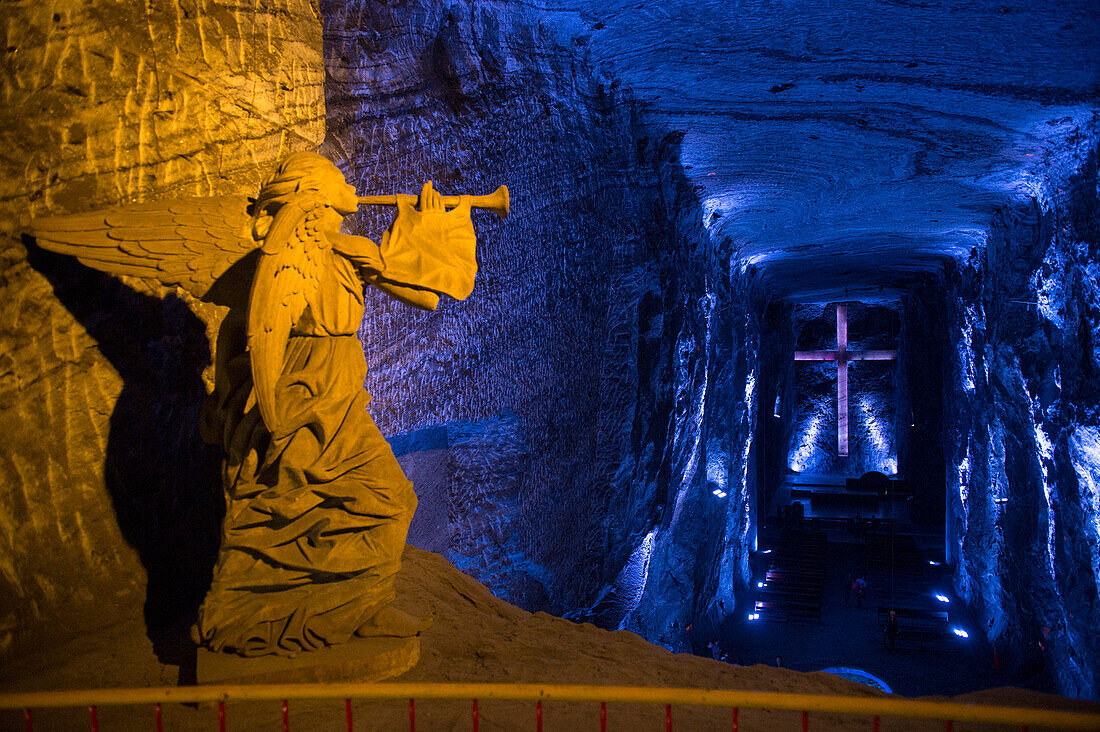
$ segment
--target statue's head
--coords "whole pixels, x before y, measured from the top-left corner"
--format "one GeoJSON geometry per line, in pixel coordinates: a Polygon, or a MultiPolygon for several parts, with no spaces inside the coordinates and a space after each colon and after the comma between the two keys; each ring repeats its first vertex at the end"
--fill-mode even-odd
{"type": "Polygon", "coordinates": [[[347,183],[342,172],[330,161],[317,153],[303,151],[295,153],[286,158],[277,170],[264,184],[255,202],[253,210],[253,233],[258,238],[265,236],[275,214],[286,203],[300,196],[312,193],[319,198],[319,202],[330,206],[344,216],[357,211],[358,200],[355,188],[347,183]]]}

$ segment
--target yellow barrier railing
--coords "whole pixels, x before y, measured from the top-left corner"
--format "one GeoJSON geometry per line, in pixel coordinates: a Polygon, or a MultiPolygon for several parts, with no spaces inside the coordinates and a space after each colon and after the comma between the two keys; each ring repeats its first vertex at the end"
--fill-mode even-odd
{"type": "Polygon", "coordinates": [[[1017,727],[1036,726],[1076,730],[1100,730],[1100,714],[1013,707],[870,697],[855,697],[746,691],[647,687],[471,683],[444,684],[422,683],[332,683],[164,687],[0,693],[0,709],[29,709],[126,705],[303,699],[387,700],[448,699],[620,703],[781,710],[858,715],[864,717],[890,717],[998,724],[1017,727]]]}

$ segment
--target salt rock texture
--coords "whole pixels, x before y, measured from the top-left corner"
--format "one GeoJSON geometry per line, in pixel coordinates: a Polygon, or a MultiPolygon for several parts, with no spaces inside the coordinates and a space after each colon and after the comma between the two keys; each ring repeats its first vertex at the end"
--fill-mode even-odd
{"type": "Polygon", "coordinates": [[[752,438],[756,428],[760,297],[744,270],[727,266],[732,254],[724,241],[706,237],[698,197],[683,173],[680,134],[665,137],[657,150],[661,207],[655,228],[670,232],[658,290],[648,294],[638,303],[638,392],[630,440],[616,476],[615,500],[608,518],[609,546],[633,547],[630,558],[612,554],[621,571],[593,608],[598,613],[608,601],[626,611],[619,625],[676,651],[691,650],[694,638],[714,638],[719,624],[735,610],[750,577],[748,558],[756,528],[757,449],[752,438]],[[637,535],[630,533],[639,516],[654,516],[637,535]]]}
{"type": "MultiPolygon", "coordinates": [[[[561,43],[531,5],[492,2],[376,4],[324,2],[329,154],[345,161],[361,191],[415,191],[427,177],[443,192],[486,192],[505,182],[511,189],[513,214],[503,223],[486,216],[478,219],[481,267],[473,297],[430,314],[415,315],[376,297],[362,328],[375,416],[384,433],[400,435],[403,464],[428,479],[432,464],[451,475],[445,491],[476,512],[471,516],[445,495],[446,513],[431,505],[411,540],[441,552],[501,595],[528,609],[567,612],[615,627],[636,611],[628,626],[677,648],[687,647],[683,629],[695,614],[721,602],[732,611],[734,592],[745,582],[749,513],[743,465],[751,426],[751,320],[743,311],[734,327],[725,316],[742,286],[720,270],[730,253],[713,248],[703,229],[699,200],[683,178],[679,133],[651,138],[638,124],[631,94],[590,67],[582,44],[561,43]],[[513,426],[480,438],[481,463],[494,465],[491,474],[451,469],[475,453],[439,445],[432,436],[504,421],[513,426]],[[639,561],[650,566],[646,536],[654,553],[653,585],[643,597],[639,561]],[[736,486],[728,500],[716,501],[710,490],[728,483],[736,486]]],[[[364,213],[359,221],[364,233],[377,235],[385,221],[364,213]]]]}
{"type": "Polygon", "coordinates": [[[325,132],[320,18],[307,0],[292,0],[246,9],[235,3],[185,2],[20,2],[5,6],[7,34],[0,115],[4,175],[0,177],[0,296],[4,300],[0,329],[0,527],[0,651],[8,650],[17,631],[24,646],[103,625],[115,609],[147,594],[149,621],[202,598],[216,549],[220,494],[215,461],[197,437],[197,414],[210,379],[207,331],[217,325],[218,314],[174,292],[151,291],[147,282],[120,282],[66,259],[27,249],[16,236],[29,217],[85,211],[120,202],[253,191],[283,155],[319,145],[325,132]]]}
{"type": "Polygon", "coordinates": [[[419,504],[409,531],[408,542],[415,546],[440,553],[459,568],[500,592],[520,593],[529,602],[545,601],[541,576],[530,577],[527,586],[521,585],[523,572],[531,566],[517,567],[514,558],[524,556],[518,529],[520,518],[520,493],[529,455],[517,415],[506,414],[498,418],[475,422],[454,422],[390,438],[391,444],[406,475],[414,484],[419,504]]]}
{"type": "Polygon", "coordinates": [[[988,636],[1005,655],[1031,663],[1047,659],[1062,693],[1093,699],[1100,697],[1100,644],[1095,631],[1100,625],[1100,407],[1100,285],[1097,278],[1100,237],[1096,143],[1085,138],[1048,157],[1049,172],[1035,181],[1035,197],[1001,212],[991,228],[987,245],[976,249],[948,280],[948,328],[956,344],[945,371],[944,446],[948,469],[948,545],[958,563],[956,588],[976,608],[988,636]]]}
{"type": "MultiPolygon", "coordinates": [[[[640,138],[631,95],[593,72],[575,47],[556,44],[532,7],[345,4],[324,5],[328,133],[323,149],[340,161],[363,193],[413,189],[430,176],[443,191],[481,192],[509,182],[516,213],[506,224],[482,216],[482,271],[475,299],[419,317],[378,297],[363,327],[378,421],[390,434],[508,422],[509,427],[470,438],[454,461],[441,548],[500,592],[529,606],[584,614],[663,521],[655,565],[682,573],[675,599],[659,588],[619,603],[605,621],[613,626],[638,607],[636,628],[652,635],[679,628],[667,641],[681,646],[700,582],[730,594],[743,578],[748,505],[743,492],[716,508],[694,488],[739,479],[753,409],[726,393],[743,394],[751,381],[746,358],[727,359],[740,338],[718,319],[734,288],[723,275],[708,283],[706,273],[728,256],[704,243],[697,197],[683,182],[678,136],[640,138]],[[716,539],[728,522],[732,552],[716,539]],[[700,533],[694,517],[702,512],[710,529],[700,533]],[[721,584],[710,570],[725,561],[721,584]]],[[[207,339],[220,315],[182,296],[116,280],[11,242],[9,284],[20,317],[5,336],[11,360],[10,398],[7,480],[16,524],[4,559],[13,589],[4,622],[9,631],[79,632],[105,619],[84,609],[141,592],[147,574],[145,616],[151,627],[181,619],[202,595],[216,546],[220,494],[213,474],[218,457],[200,443],[193,427],[210,375],[207,339]]],[[[75,15],[24,10],[30,25],[45,24],[54,39],[19,51],[27,74],[38,73],[65,49],[86,48],[88,96],[61,80],[58,105],[25,111],[10,129],[33,123],[49,133],[21,132],[13,149],[59,161],[38,188],[29,181],[10,208],[21,215],[78,211],[126,199],[249,190],[284,152],[320,141],[317,16],[307,4],[252,10],[187,6],[143,9],[149,37],[129,38],[118,17],[132,9],[92,7],[75,15]],[[70,178],[89,188],[78,204],[67,203],[70,178]],[[100,104],[130,112],[113,121],[100,104]]],[[[363,214],[358,229],[377,235],[385,218],[363,214]]]]}
{"type": "Polygon", "coordinates": [[[559,33],[587,49],[594,65],[616,75],[639,98],[648,127],[685,131],[683,165],[703,204],[711,237],[730,238],[742,264],[757,266],[772,296],[829,301],[906,287],[936,273],[944,260],[965,255],[982,236],[995,211],[1044,175],[1047,153],[1078,135],[1092,136],[1097,93],[1095,52],[1100,36],[1093,2],[1076,0],[1055,5],[1021,2],[912,3],[889,0],[859,0],[839,6],[826,0],[795,3],[680,0],[656,4],[624,0],[547,0],[548,13],[559,33]]]}
{"type": "MultiPolygon", "coordinates": [[[[594,65],[633,89],[647,130],[682,130],[682,169],[698,196],[709,236],[721,240],[773,299],[818,303],[899,296],[903,328],[931,348],[903,350],[900,369],[906,384],[943,393],[943,425],[912,393],[913,427],[899,436],[899,469],[911,476],[945,476],[950,560],[958,561],[957,588],[977,609],[1007,664],[1049,663],[1063,693],[1098,698],[1095,628],[1100,569],[1097,555],[1095,330],[1098,98],[1096,55],[1100,33],[1094,3],[907,3],[873,0],[851,3],[740,3],[709,0],[647,4],[624,1],[551,0],[548,5],[559,33],[587,50],[594,65]]],[[[786,441],[793,428],[784,410],[781,426],[766,428],[786,441]]],[[[773,404],[778,385],[766,374],[761,398],[773,404]]],[[[764,347],[771,361],[783,338],[764,347]]]]}
{"type": "MultiPolygon", "coordinates": [[[[504,488],[457,475],[450,489],[474,506],[495,502],[483,494],[512,493],[511,508],[473,521],[502,521],[516,534],[492,547],[488,536],[460,538],[466,528],[454,530],[457,542],[479,542],[484,556],[456,547],[448,554],[467,567],[500,563],[494,576],[477,575],[504,596],[528,607],[559,610],[574,605],[600,583],[603,547],[599,531],[614,463],[632,396],[633,304],[646,282],[638,267],[644,250],[645,192],[652,184],[635,155],[629,96],[595,79],[569,52],[540,31],[533,9],[493,3],[472,4],[335,2],[324,4],[327,65],[328,153],[345,164],[360,192],[416,191],[429,178],[444,193],[481,193],[508,184],[514,212],[505,223],[490,215],[477,215],[480,268],[474,294],[464,303],[446,303],[436,313],[418,314],[381,296],[370,298],[361,334],[367,355],[373,414],[384,434],[401,434],[516,416],[518,424],[492,450],[512,473],[498,478],[517,487],[504,488]]],[[[378,236],[386,220],[366,212],[360,218],[363,234],[378,236]]],[[[469,519],[454,511],[450,521],[460,524],[469,519]]]]}
{"type": "MultiPolygon", "coordinates": [[[[414,192],[429,177],[445,193],[484,193],[509,184],[515,213],[505,222],[477,213],[481,270],[473,298],[422,314],[373,296],[362,329],[375,417],[433,499],[412,539],[439,551],[520,606],[624,628],[679,651],[712,634],[744,599],[760,496],[783,474],[798,427],[791,364],[798,306],[854,300],[897,303],[899,361],[894,375],[897,469],[928,484],[926,513],[947,493],[949,559],[957,561],[956,590],[973,605],[1007,665],[1050,664],[1061,692],[1097,699],[1100,444],[1097,259],[1097,15],[1086,0],[1061,3],[774,2],[577,0],[378,3],[288,0],[273,5],[167,4],[14,5],[4,74],[3,289],[7,297],[0,334],[2,518],[0,647],[30,628],[76,633],[143,599],[150,628],[198,600],[215,550],[220,490],[212,476],[216,461],[190,427],[209,381],[207,336],[219,315],[177,295],[106,277],[25,247],[14,238],[20,218],[159,196],[251,191],[282,154],[316,146],[339,162],[362,193],[414,192]]],[[[355,232],[378,237],[390,212],[364,211],[355,232]]]]}
{"type": "MultiPolygon", "coordinates": [[[[399,608],[435,617],[435,624],[421,635],[421,659],[417,667],[394,681],[438,683],[499,682],[683,687],[839,695],[878,698],[882,692],[827,673],[804,673],[761,665],[740,667],[690,655],[670,653],[629,632],[612,632],[539,613],[529,613],[504,602],[437,555],[407,547],[396,585],[399,608]]],[[[0,685],[6,689],[37,690],[99,686],[120,687],[175,684],[178,669],[159,663],[139,618],[132,617],[104,631],[101,636],[80,638],[63,647],[29,656],[0,673],[0,685]]],[[[1017,689],[994,689],[956,697],[959,701],[1095,711],[1098,705],[1017,689]]],[[[534,703],[480,701],[478,729],[507,730],[534,728],[534,703]]],[[[470,702],[420,700],[416,702],[416,729],[469,729],[470,702]]],[[[344,723],[344,705],[338,701],[290,701],[289,710],[291,729],[330,730],[344,723]]],[[[548,730],[595,729],[598,725],[599,705],[545,702],[543,727],[548,730]]],[[[353,702],[355,725],[388,730],[408,727],[408,702],[353,702]]],[[[226,720],[230,729],[261,729],[279,725],[280,705],[276,702],[226,704],[226,720]]],[[[661,706],[607,705],[608,729],[663,729],[664,710],[661,706]]],[[[215,706],[163,705],[164,729],[201,729],[217,722],[215,706]]],[[[676,729],[726,729],[730,724],[729,709],[673,707],[676,729]]],[[[148,729],[153,722],[153,709],[102,707],[97,712],[103,730],[148,729]]],[[[801,716],[796,712],[742,710],[739,719],[743,729],[796,729],[801,716]]],[[[73,729],[87,724],[87,709],[51,710],[35,710],[36,728],[73,729]]],[[[814,730],[847,730],[869,721],[849,716],[810,714],[814,730]]],[[[882,719],[882,729],[899,731],[940,729],[943,722],[882,719]]],[[[0,727],[21,727],[20,712],[0,713],[0,727]]]]}

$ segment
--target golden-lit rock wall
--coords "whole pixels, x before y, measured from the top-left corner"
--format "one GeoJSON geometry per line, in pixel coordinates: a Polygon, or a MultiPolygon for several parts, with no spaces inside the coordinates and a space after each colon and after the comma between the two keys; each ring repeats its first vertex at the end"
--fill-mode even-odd
{"type": "Polygon", "coordinates": [[[216,462],[197,438],[195,421],[209,375],[205,330],[217,314],[136,281],[125,283],[25,245],[18,236],[28,217],[84,211],[115,203],[178,196],[253,192],[278,158],[294,150],[315,148],[323,140],[325,115],[320,17],[314,2],[303,0],[239,3],[216,0],[92,0],[85,2],[29,0],[5,4],[0,98],[0,422],[0,653],[46,634],[77,632],[110,622],[114,611],[147,590],[146,615],[152,621],[172,619],[168,605],[190,602],[199,593],[215,545],[220,495],[216,483],[216,462]]]}

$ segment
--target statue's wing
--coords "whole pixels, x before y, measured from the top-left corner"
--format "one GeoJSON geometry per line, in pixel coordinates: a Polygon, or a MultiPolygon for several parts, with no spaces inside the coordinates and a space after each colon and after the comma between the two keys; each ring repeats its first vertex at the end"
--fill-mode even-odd
{"type": "Polygon", "coordinates": [[[205,297],[215,281],[259,244],[251,237],[247,198],[242,195],[197,199],[180,199],[120,206],[89,213],[42,218],[31,221],[31,233],[44,249],[76,257],[83,264],[115,275],[130,275],[158,280],[163,284],[180,286],[199,298],[205,297]]]}
{"type": "Polygon", "coordinates": [[[255,397],[265,424],[272,433],[279,432],[275,398],[275,385],[282,371],[290,330],[297,323],[317,288],[322,265],[322,257],[329,255],[326,240],[318,225],[318,209],[306,212],[296,201],[285,205],[276,218],[266,238],[254,277],[249,301],[248,338],[255,397]]]}

